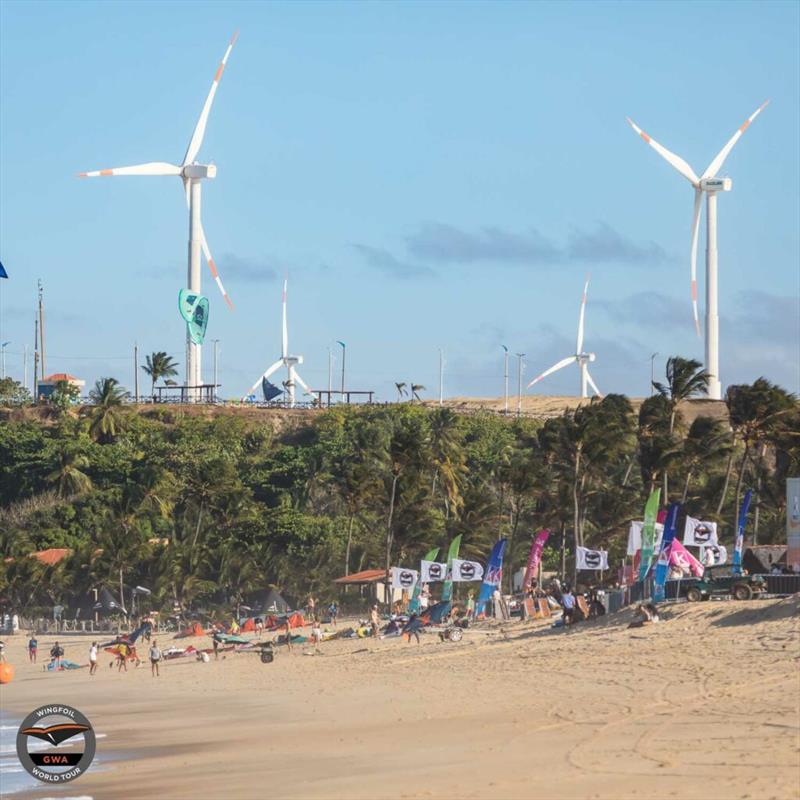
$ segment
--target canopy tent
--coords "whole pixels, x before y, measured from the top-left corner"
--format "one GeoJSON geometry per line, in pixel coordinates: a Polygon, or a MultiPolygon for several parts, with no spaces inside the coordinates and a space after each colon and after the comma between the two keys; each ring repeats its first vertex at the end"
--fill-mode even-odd
{"type": "Polygon", "coordinates": [[[273,588],[269,588],[256,593],[251,597],[249,604],[253,611],[253,616],[259,616],[263,618],[270,615],[285,614],[289,611],[289,605],[279,592],[273,588]]]}
{"type": "Polygon", "coordinates": [[[200,623],[195,621],[186,628],[176,634],[173,638],[183,638],[207,635],[200,623]]]}

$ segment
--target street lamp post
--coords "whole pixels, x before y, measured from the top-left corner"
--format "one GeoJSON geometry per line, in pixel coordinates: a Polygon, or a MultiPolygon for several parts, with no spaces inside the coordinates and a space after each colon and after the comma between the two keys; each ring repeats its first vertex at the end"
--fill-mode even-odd
{"type": "Polygon", "coordinates": [[[651,377],[650,381],[651,385],[651,397],[654,393],[654,359],[659,355],[657,352],[652,354],[650,359],[651,361],[651,377]]]}
{"type": "Polygon", "coordinates": [[[501,345],[504,351],[504,413],[508,415],[508,400],[509,378],[509,354],[508,347],[504,345],[501,345]]]}
{"type": "Polygon", "coordinates": [[[213,350],[213,393],[212,391],[213,402],[216,402],[217,398],[218,374],[218,349],[219,339],[214,339],[213,342],[214,347],[213,350]]]}
{"type": "Polygon", "coordinates": [[[518,361],[518,387],[517,410],[517,417],[521,416],[522,384],[523,363],[524,353],[517,353],[518,361]]]}
{"type": "Polygon", "coordinates": [[[341,346],[342,350],[342,358],[341,381],[341,388],[342,402],[346,401],[345,400],[345,379],[346,357],[346,346],[344,342],[337,340],[337,343],[341,346]]]}
{"type": "Polygon", "coordinates": [[[443,404],[443,384],[444,366],[445,362],[444,355],[442,348],[439,348],[439,405],[442,406],[443,404]]]}
{"type": "Polygon", "coordinates": [[[6,363],[5,358],[7,345],[11,344],[10,340],[0,344],[0,349],[2,353],[2,360],[1,370],[2,374],[1,377],[4,378],[6,377],[6,363]]]}

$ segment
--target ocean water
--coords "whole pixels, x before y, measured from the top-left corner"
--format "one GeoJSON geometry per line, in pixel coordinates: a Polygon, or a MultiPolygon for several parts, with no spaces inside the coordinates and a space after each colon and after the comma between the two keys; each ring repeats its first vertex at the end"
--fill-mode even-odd
{"type": "MultiPolygon", "coordinates": [[[[13,718],[0,713],[0,773],[2,784],[2,796],[12,795],[31,790],[42,790],[45,785],[27,773],[20,763],[16,751],[16,736],[22,720],[13,718]]],[[[79,787],[74,784],[64,784],[76,790],[74,795],[59,795],[57,800],[93,800],[89,796],[80,794],[79,787]]],[[[108,763],[109,759],[99,755],[100,746],[98,742],[98,750],[90,770],[103,769],[103,763],[108,763]]],[[[44,741],[35,740],[28,743],[29,751],[49,749],[49,745],[44,741]]],[[[101,733],[95,733],[96,737],[99,741],[106,736],[101,733]]]]}

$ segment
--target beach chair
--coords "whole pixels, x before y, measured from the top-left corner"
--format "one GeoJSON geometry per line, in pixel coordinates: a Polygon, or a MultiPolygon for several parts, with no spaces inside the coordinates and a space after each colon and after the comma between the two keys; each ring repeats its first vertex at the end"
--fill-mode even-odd
{"type": "Polygon", "coordinates": [[[582,595],[576,595],[576,604],[581,613],[581,620],[587,620],[589,617],[589,607],[584,596],[582,595]]]}

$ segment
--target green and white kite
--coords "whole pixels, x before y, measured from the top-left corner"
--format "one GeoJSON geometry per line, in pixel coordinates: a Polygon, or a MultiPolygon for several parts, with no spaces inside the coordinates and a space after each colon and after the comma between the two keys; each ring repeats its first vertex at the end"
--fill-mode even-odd
{"type": "Polygon", "coordinates": [[[188,289],[180,289],[179,294],[179,310],[182,317],[186,322],[191,341],[195,344],[202,345],[207,328],[209,312],[209,303],[208,298],[188,289]]]}

